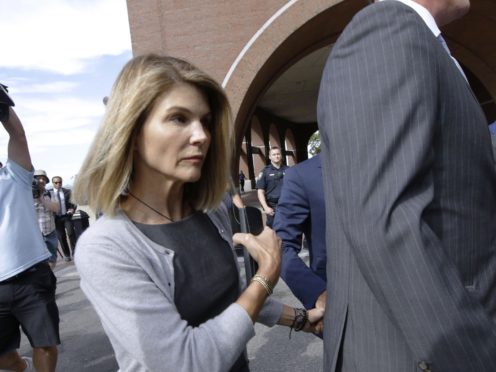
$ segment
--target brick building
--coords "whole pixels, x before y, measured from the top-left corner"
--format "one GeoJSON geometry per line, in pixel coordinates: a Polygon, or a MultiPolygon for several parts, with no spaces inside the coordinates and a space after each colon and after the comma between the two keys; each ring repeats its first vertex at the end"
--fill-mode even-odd
{"type": "MultiPolygon", "coordinates": [[[[154,0],[127,0],[133,51],[134,55],[152,52],[171,55],[187,59],[216,78],[225,87],[233,109],[236,144],[236,160],[233,165],[233,175],[241,168],[251,181],[267,162],[269,146],[277,145],[282,148],[288,166],[307,158],[308,138],[317,130],[316,115],[316,103],[320,78],[324,63],[332,45],[354,14],[367,4],[366,0],[154,0]]],[[[473,89],[490,123],[496,120],[496,22],[496,0],[472,0],[471,10],[465,17],[445,27],[442,31],[453,54],[463,67],[473,89]]]]}

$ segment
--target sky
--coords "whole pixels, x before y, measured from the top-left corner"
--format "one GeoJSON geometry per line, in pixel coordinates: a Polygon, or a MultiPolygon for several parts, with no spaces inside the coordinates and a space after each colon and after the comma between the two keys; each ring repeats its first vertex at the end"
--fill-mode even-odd
{"type": "MultiPolygon", "coordinates": [[[[124,65],[132,56],[126,0],[0,0],[0,82],[9,87],[9,94],[15,103],[15,109],[23,124],[27,136],[33,167],[46,171],[50,179],[56,175],[63,177],[65,185],[70,185],[77,174],[103,116],[105,108],[102,99],[110,93],[113,82],[124,65]]],[[[0,125],[0,162],[6,163],[8,136],[6,132],[0,125]]]]}

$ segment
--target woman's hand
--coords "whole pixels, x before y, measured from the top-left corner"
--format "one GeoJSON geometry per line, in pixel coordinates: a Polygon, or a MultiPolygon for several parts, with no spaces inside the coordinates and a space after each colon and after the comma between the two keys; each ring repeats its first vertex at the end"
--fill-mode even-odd
{"type": "Polygon", "coordinates": [[[270,283],[275,286],[279,278],[281,266],[281,241],[272,229],[265,227],[261,234],[256,236],[248,233],[236,233],[233,237],[234,244],[240,244],[246,247],[249,253],[258,264],[258,269],[257,274],[269,279],[270,283]]]}
{"type": "Polygon", "coordinates": [[[305,332],[320,334],[323,332],[323,323],[324,309],[320,308],[315,308],[307,311],[308,320],[305,325],[303,329],[304,333],[305,332]]]}
{"type": "MultiPolygon", "coordinates": [[[[256,236],[248,233],[238,233],[234,234],[233,239],[234,244],[240,244],[246,247],[249,253],[258,264],[258,269],[257,274],[270,282],[269,285],[273,288],[276,284],[279,278],[281,262],[281,241],[277,236],[274,231],[266,226],[262,233],[256,236]]],[[[263,304],[270,293],[266,286],[260,283],[253,282],[247,283],[247,287],[238,299],[236,303],[244,308],[253,321],[255,321],[261,309],[263,304]]]]}

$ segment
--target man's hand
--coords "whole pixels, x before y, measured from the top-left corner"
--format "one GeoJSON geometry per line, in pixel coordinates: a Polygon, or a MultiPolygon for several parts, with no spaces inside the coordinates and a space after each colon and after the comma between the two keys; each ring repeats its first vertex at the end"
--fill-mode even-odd
{"type": "Polygon", "coordinates": [[[273,209],[267,203],[265,196],[265,191],[262,189],[258,189],[257,191],[257,195],[260,203],[264,211],[267,215],[273,216],[275,213],[273,209]]]}
{"type": "Polygon", "coordinates": [[[303,329],[304,332],[314,333],[317,334],[322,333],[323,329],[323,323],[324,309],[315,308],[307,311],[308,319],[308,320],[303,329]]]}
{"type": "Polygon", "coordinates": [[[316,301],[315,306],[317,308],[319,308],[325,310],[327,299],[327,291],[323,291],[325,292],[322,292],[316,301]]]}
{"type": "MultiPolygon", "coordinates": [[[[316,301],[315,305],[315,309],[321,310],[323,314],[324,313],[326,305],[327,297],[327,291],[323,291],[320,295],[316,301]]],[[[324,327],[323,319],[320,319],[319,321],[313,324],[314,332],[316,335],[322,338],[324,327]]]]}
{"type": "Polygon", "coordinates": [[[266,207],[264,207],[264,212],[268,215],[273,216],[275,214],[274,209],[268,206],[266,207]]]}

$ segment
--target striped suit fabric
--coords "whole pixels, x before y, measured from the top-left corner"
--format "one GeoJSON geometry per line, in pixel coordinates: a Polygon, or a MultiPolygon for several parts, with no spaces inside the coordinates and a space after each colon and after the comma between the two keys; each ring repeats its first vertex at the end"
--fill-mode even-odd
{"type": "Polygon", "coordinates": [[[334,45],[325,67],[318,99],[318,119],[322,142],[322,167],[326,200],[326,220],[328,299],[324,331],[325,371],[401,372],[406,371],[496,371],[496,178],[487,123],[478,103],[468,85],[449,56],[417,13],[398,1],[385,1],[367,7],[355,16],[334,45]]]}

